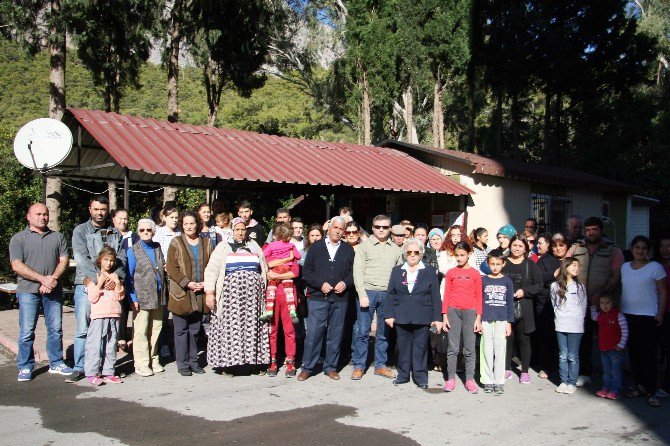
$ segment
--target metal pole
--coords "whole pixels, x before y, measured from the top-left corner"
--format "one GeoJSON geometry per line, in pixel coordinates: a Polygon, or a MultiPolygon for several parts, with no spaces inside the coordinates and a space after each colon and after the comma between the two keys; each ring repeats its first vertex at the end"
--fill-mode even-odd
{"type": "Polygon", "coordinates": [[[42,203],[46,205],[47,195],[47,177],[44,170],[41,172],[42,184],[42,203]]]}
{"type": "Polygon", "coordinates": [[[124,167],[124,207],[125,209],[129,209],[129,188],[130,184],[129,173],[129,169],[126,167],[124,167]]]}

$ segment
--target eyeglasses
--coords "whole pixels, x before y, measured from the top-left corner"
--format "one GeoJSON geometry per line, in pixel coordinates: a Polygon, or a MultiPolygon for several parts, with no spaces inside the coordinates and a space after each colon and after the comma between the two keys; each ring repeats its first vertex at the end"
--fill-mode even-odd
{"type": "Polygon", "coordinates": [[[408,256],[415,255],[417,256],[421,254],[420,251],[406,251],[406,255],[408,256]]]}
{"type": "Polygon", "coordinates": [[[345,234],[350,235],[354,235],[359,233],[359,231],[357,230],[349,230],[345,231],[345,234]]]}
{"type": "Polygon", "coordinates": [[[372,226],[374,229],[381,230],[386,230],[390,229],[390,226],[388,225],[374,225],[372,226]]]}
{"type": "Polygon", "coordinates": [[[405,234],[394,234],[396,233],[392,234],[394,237],[405,237],[405,234]]]}
{"type": "Polygon", "coordinates": [[[149,228],[141,228],[137,230],[138,233],[142,233],[146,232],[150,233],[154,231],[153,230],[149,228]]]}

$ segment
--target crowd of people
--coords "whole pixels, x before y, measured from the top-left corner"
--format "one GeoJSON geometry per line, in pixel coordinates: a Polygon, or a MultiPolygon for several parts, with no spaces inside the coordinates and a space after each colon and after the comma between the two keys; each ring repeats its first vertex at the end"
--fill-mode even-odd
{"type": "Polygon", "coordinates": [[[39,311],[43,311],[48,334],[49,373],[67,375],[67,383],[85,379],[92,385],[123,382],[115,368],[117,350],[132,352],[136,374],[145,378],[164,371],[164,364],[174,359],[179,375],[203,374],[206,366],[218,374],[254,373],[275,377],[283,367],[285,376],[303,381],[320,372],[335,381],[345,364],[352,363],[351,380],[361,380],[369,369],[399,386],[410,382],[426,390],[431,369],[443,372],[445,393],[456,391],[459,368],[464,372],[463,386],[470,393],[504,394],[505,384],[515,378],[521,384],[531,383],[531,366],[539,379],[557,378],[556,392],[569,395],[592,380],[600,384],[596,396],[609,399],[643,396],[655,408],[670,390],[670,330],[664,321],[670,266],[670,237],[662,237],[654,247],[646,236],[635,236],[626,253],[604,235],[601,218],[570,216],[564,233],[538,232],[538,222],[530,217],[519,232],[510,223],[496,230],[497,247],[490,246],[488,229],[477,227],[468,234],[461,225],[433,229],[404,220],[394,225],[386,214],[373,217],[370,234],[354,220],[348,207],[324,224],[306,224],[284,207],[277,210],[269,235],[255,218],[249,201],[238,202],[234,219],[217,201],[186,212],[168,204],[155,219],[140,218],[135,231],[129,230],[127,210],[117,209],[110,213],[107,197],[95,196],[89,202],[90,219],[73,229],[71,248],[76,264],[74,298],[76,322],[73,367],[64,364],[62,346],[62,280],[69,263],[68,244],[63,234],[48,229],[49,215],[45,204],[35,203],[27,212],[28,227],[12,237],[9,248],[12,267],[18,276],[19,325],[18,381],[31,381],[35,364],[33,342],[39,311]],[[632,372],[631,386],[625,386],[622,373],[627,362],[632,372]],[[368,361],[372,331],[375,339],[371,365],[368,361]],[[659,384],[659,357],[667,363],[659,384]],[[132,337],[126,329],[132,317],[132,337]]]}

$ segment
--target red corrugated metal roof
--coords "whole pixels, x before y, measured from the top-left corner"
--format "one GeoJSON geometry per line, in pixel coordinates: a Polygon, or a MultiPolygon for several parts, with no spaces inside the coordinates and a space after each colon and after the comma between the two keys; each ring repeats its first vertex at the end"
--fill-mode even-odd
{"type": "Polygon", "coordinates": [[[306,140],[261,134],[252,132],[190,125],[92,110],[68,108],[69,112],[119,165],[147,173],[253,181],[313,185],[343,186],[378,190],[469,195],[472,191],[401,151],[389,148],[306,140]]]}
{"type": "Polygon", "coordinates": [[[473,167],[472,173],[523,180],[540,183],[556,184],[567,186],[582,186],[604,191],[633,192],[637,190],[635,187],[621,182],[566,167],[536,164],[513,159],[483,156],[471,153],[447,149],[440,149],[393,140],[386,140],[379,143],[380,146],[398,148],[405,151],[418,151],[463,162],[473,167]]]}

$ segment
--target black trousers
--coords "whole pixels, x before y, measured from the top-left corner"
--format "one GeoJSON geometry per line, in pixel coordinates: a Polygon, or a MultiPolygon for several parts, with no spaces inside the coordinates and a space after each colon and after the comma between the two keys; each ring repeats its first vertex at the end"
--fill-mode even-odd
{"type": "Polygon", "coordinates": [[[506,370],[511,370],[511,360],[513,356],[515,341],[518,348],[517,355],[521,361],[522,373],[528,373],[530,365],[531,353],[531,339],[530,334],[525,334],[525,328],[524,319],[522,318],[513,324],[513,328],[511,336],[507,337],[506,360],[506,370]]]}
{"type": "Polygon", "coordinates": [[[188,315],[182,316],[173,315],[174,340],[175,350],[175,358],[178,369],[186,369],[198,366],[198,352],[196,338],[201,329],[202,313],[195,312],[188,315]]]}
{"type": "Polygon", "coordinates": [[[597,323],[591,319],[589,311],[587,309],[587,315],[585,320],[584,333],[580,342],[579,358],[580,364],[580,370],[579,375],[587,376],[591,376],[593,372],[593,357],[594,335],[596,329],[597,323]]]}
{"type": "Polygon", "coordinates": [[[658,330],[654,316],[631,315],[625,314],[629,328],[628,348],[630,364],[635,384],[642,385],[646,388],[647,394],[651,395],[655,394],[658,384],[658,365],[656,360],[656,356],[658,344],[658,330]]]}
{"type": "Polygon", "coordinates": [[[397,370],[398,372],[396,380],[399,383],[408,382],[410,378],[410,372],[412,372],[412,377],[415,384],[420,385],[428,385],[428,372],[427,368],[428,364],[429,330],[430,325],[400,324],[395,324],[398,350],[397,370]]]}

